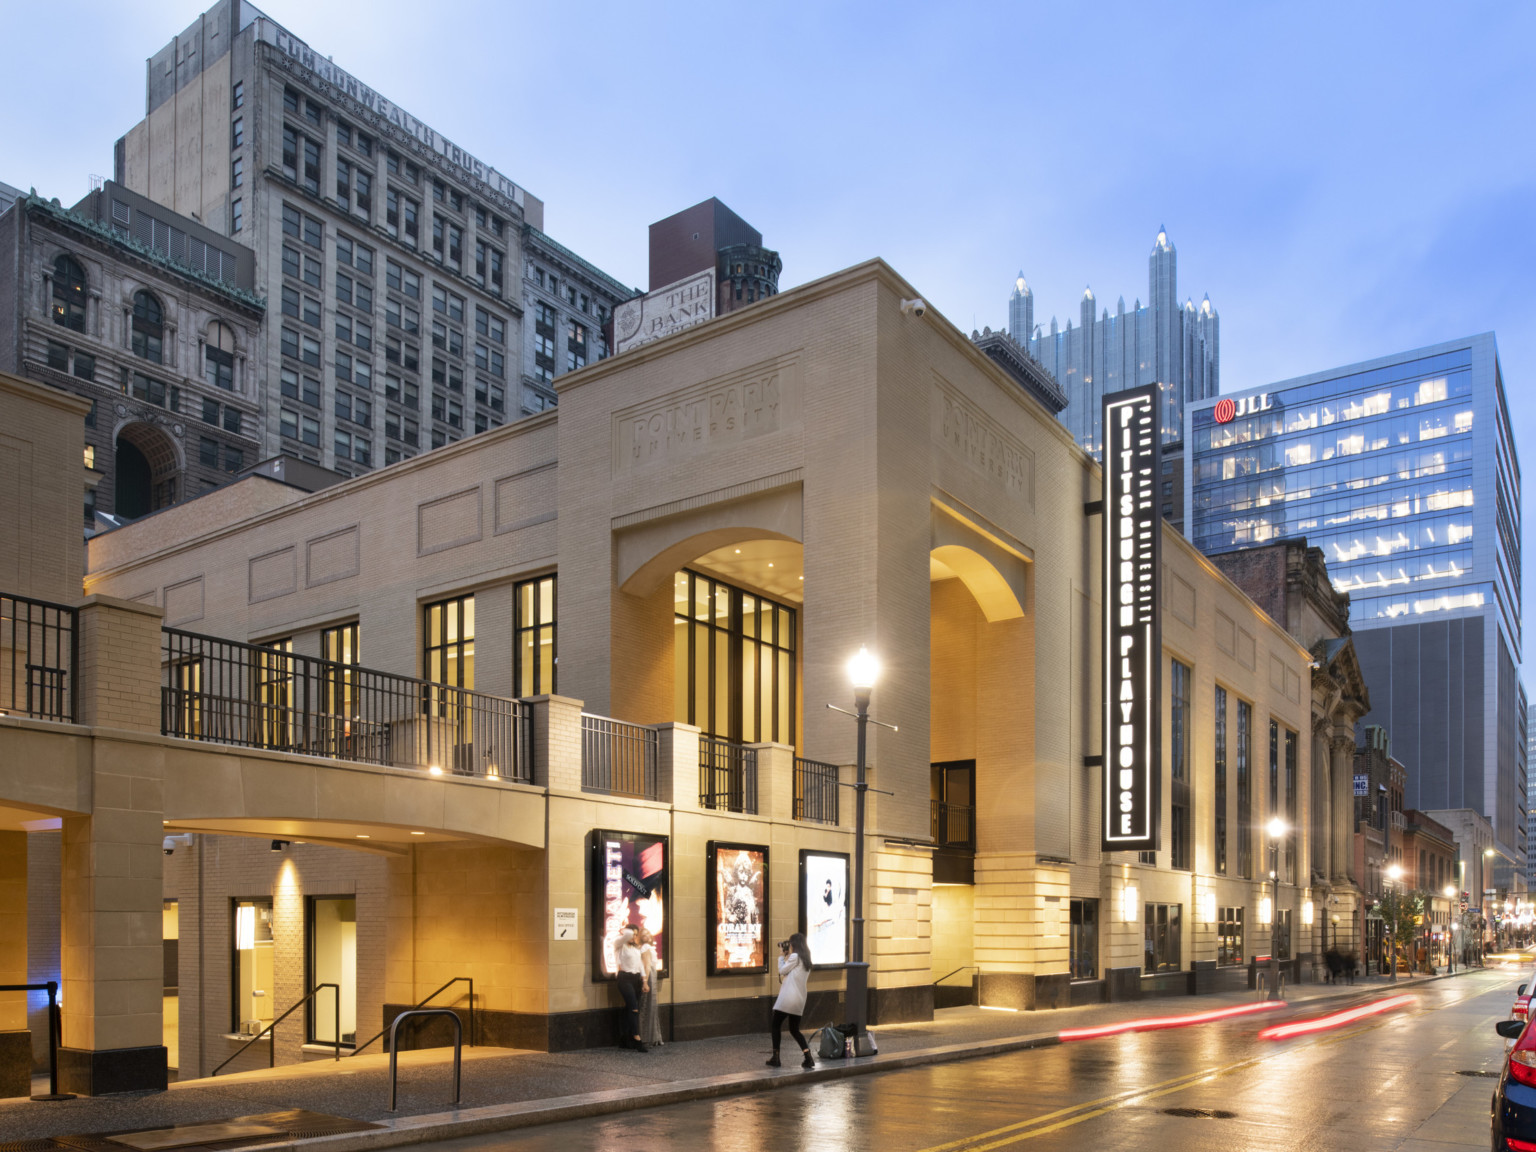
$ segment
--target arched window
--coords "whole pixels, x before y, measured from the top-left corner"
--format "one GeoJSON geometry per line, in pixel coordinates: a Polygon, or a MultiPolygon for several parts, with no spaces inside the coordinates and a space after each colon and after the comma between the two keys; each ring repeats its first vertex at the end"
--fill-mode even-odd
{"type": "Polygon", "coordinates": [[[164,328],[162,307],[153,295],[147,291],[141,290],[134,295],[132,326],[132,350],[135,355],[155,363],[163,363],[163,338],[164,328]]]}
{"type": "Polygon", "coordinates": [[[68,255],[61,255],[55,259],[52,292],[52,314],[54,323],[76,331],[84,332],[85,326],[87,282],[84,271],[78,262],[68,255]]]}
{"type": "Polygon", "coordinates": [[[234,388],[233,373],[235,342],[232,328],[216,319],[208,326],[205,343],[205,379],[208,384],[230,390],[234,388]]]}

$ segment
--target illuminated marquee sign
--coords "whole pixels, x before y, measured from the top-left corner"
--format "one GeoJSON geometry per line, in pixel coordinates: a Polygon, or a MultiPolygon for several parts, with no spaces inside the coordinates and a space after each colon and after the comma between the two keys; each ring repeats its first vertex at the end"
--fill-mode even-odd
{"type": "Polygon", "coordinates": [[[1104,611],[1103,850],[1155,850],[1159,845],[1161,750],[1159,718],[1161,656],[1159,602],[1161,521],[1155,489],[1160,476],[1159,389],[1155,385],[1106,395],[1103,400],[1104,459],[1103,478],[1103,605],[1104,611]]]}
{"type": "Polygon", "coordinates": [[[1237,417],[1252,415],[1272,408],[1272,401],[1268,392],[1252,396],[1235,398],[1222,398],[1213,408],[1214,421],[1219,424],[1229,423],[1237,417]]]}

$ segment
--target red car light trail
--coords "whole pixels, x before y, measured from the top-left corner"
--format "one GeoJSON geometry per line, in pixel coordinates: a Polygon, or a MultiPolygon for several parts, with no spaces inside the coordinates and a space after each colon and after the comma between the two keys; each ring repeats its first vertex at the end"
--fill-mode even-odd
{"type": "Polygon", "coordinates": [[[1263,1001],[1205,1012],[1174,1016],[1137,1019],[1098,1027],[1062,1030],[1058,1035],[1061,1042],[1102,1037],[1128,1032],[1157,1030],[1190,1026],[1286,1007],[1286,1003],[1279,1001],[1263,1001]]]}
{"type": "Polygon", "coordinates": [[[1351,1009],[1326,1016],[1297,1021],[1264,1029],[1258,1035],[1258,1039],[1277,1040],[1336,1028],[1407,1005],[1413,1001],[1413,996],[1400,995],[1376,1001],[1351,1009]]]}

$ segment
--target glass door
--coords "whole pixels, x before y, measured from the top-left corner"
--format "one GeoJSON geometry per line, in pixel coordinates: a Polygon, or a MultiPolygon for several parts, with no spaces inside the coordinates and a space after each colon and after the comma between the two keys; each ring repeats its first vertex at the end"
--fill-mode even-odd
{"type": "MultiPolygon", "coordinates": [[[[340,1042],[350,1047],[356,1043],[356,971],[357,925],[356,900],[354,896],[316,897],[310,899],[308,928],[310,989],[322,983],[337,984],[340,989],[340,1042]]],[[[309,1040],[315,1043],[330,1044],[335,1042],[337,1021],[334,993],[328,988],[316,995],[309,1005],[309,1040]]]]}

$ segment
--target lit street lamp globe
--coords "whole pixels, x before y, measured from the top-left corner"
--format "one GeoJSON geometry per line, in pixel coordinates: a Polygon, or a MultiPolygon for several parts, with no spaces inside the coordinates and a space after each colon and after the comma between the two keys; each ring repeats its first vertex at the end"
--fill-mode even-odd
{"type": "Polygon", "coordinates": [[[866,646],[861,645],[859,651],[847,662],[847,672],[852,686],[856,689],[868,690],[873,688],[880,671],[880,665],[878,659],[868,651],[866,646]]]}

